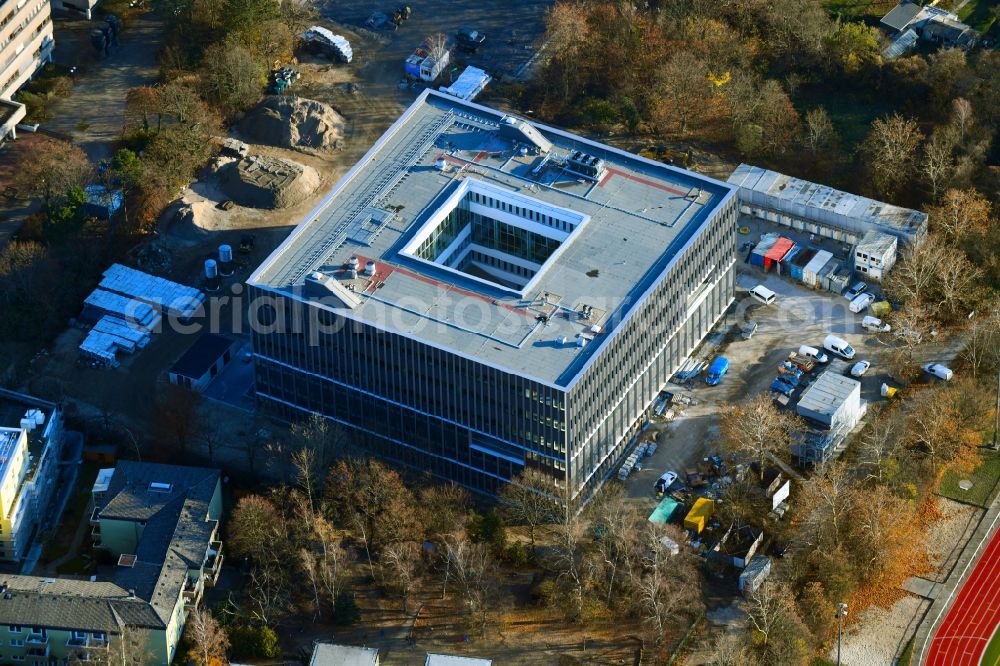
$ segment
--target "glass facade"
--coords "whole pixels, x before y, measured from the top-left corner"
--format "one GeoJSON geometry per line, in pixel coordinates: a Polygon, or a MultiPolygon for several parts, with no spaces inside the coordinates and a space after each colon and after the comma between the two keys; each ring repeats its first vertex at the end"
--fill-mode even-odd
{"type": "MultiPolygon", "coordinates": [[[[250,296],[271,301],[264,323],[275,322],[274,330],[256,330],[253,334],[257,395],[262,407],[294,421],[316,411],[342,424],[352,441],[383,457],[490,494],[526,465],[546,471],[569,503],[583,504],[609,475],[664,384],[732,302],[734,289],[736,206],[735,197],[717,209],[668,270],[666,256],[654,285],[604,348],[596,351],[579,375],[548,385],[366,323],[343,319],[328,310],[250,284],[250,296]],[[306,308],[319,309],[318,316],[302,316],[306,308]],[[281,322],[301,322],[295,327],[281,322]]],[[[500,227],[493,227],[494,238],[503,243],[517,243],[517,239],[503,238],[500,227]]]]}

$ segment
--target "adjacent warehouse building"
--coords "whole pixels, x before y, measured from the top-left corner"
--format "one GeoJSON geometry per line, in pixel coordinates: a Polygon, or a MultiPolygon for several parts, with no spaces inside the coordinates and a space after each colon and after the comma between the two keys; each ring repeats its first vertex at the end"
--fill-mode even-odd
{"type": "Polygon", "coordinates": [[[741,213],[853,245],[859,243],[868,232],[875,231],[894,236],[902,246],[922,240],[927,234],[927,214],[841,191],[752,165],[741,164],[728,179],[729,183],[739,187],[740,209],[741,213]]]}
{"type": "Polygon", "coordinates": [[[735,187],[438,93],[426,90],[249,280],[257,394],[260,404],[294,420],[318,412],[344,425],[355,438],[381,456],[489,494],[525,467],[540,468],[554,479],[553,495],[581,505],[603,482],[622,458],[660,391],[733,300],[737,204],[735,187]]]}
{"type": "Polygon", "coordinates": [[[0,560],[18,563],[23,560],[34,542],[39,530],[47,524],[48,511],[59,480],[59,462],[62,454],[63,438],[62,413],[56,404],[11,391],[0,389],[0,560]]]}
{"type": "Polygon", "coordinates": [[[54,46],[50,0],[21,0],[17,2],[5,2],[0,5],[0,140],[16,137],[16,125],[24,119],[26,112],[24,105],[13,101],[15,93],[30,80],[41,67],[51,60],[54,46]]]}

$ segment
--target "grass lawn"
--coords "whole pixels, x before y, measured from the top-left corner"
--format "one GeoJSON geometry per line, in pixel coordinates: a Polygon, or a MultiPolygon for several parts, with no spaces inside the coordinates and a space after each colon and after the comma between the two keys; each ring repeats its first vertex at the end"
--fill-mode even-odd
{"type": "Polygon", "coordinates": [[[961,502],[985,508],[989,506],[995,494],[998,479],[1000,479],[1000,453],[988,450],[983,450],[981,455],[982,459],[981,464],[969,473],[962,473],[951,471],[947,472],[943,477],[938,490],[938,494],[961,502]],[[958,483],[965,478],[973,482],[973,487],[968,491],[964,491],[958,487],[958,483]]]}
{"type": "Polygon", "coordinates": [[[822,4],[831,15],[840,17],[844,19],[857,18],[867,16],[882,17],[887,13],[897,4],[896,0],[824,0],[822,4]]]}
{"type": "Polygon", "coordinates": [[[995,20],[993,13],[994,9],[1000,4],[1000,0],[970,0],[958,13],[960,19],[971,26],[978,31],[983,34],[987,33],[994,24],[995,20]]]}
{"type": "Polygon", "coordinates": [[[870,130],[872,121],[876,118],[888,115],[892,111],[891,107],[882,100],[848,90],[840,91],[832,91],[828,88],[803,86],[796,94],[793,101],[796,108],[803,117],[807,111],[820,106],[824,107],[840,138],[844,149],[849,152],[864,140],[870,130]]]}
{"type": "Polygon", "coordinates": [[[66,505],[59,526],[43,546],[42,562],[52,562],[68,552],[77,528],[89,506],[92,488],[99,469],[97,464],[85,461],[78,472],[76,486],[66,505]]]}
{"type": "Polygon", "coordinates": [[[56,569],[57,573],[61,575],[87,575],[91,573],[91,558],[83,554],[78,555],[60,565],[56,569]]]}
{"type": "Polygon", "coordinates": [[[898,666],[910,666],[914,649],[914,638],[911,638],[907,643],[897,663],[898,666]]]}
{"type": "Polygon", "coordinates": [[[981,662],[980,661],[981,666],[1000,666],[1000,631],[995,631],[983,655],[981,662]]]}

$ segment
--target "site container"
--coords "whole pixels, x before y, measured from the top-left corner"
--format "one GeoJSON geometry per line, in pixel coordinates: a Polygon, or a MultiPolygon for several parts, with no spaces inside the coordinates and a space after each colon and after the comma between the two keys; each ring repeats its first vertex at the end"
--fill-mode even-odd
{"type": "Polygon", "coordinates": [[[701,533],[704,529],[708,519],[714,514],[714,501],[704,498],[698,498],[684,519],[684,527],[689,530],[693,530],[697,533],[701,533]]]}

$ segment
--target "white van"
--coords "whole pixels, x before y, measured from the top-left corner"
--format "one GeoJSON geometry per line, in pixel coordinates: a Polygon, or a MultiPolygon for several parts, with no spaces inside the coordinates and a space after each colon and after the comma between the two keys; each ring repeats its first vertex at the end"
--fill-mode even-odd
{"type": "Polygon", "coordinates": [[[880,318],[868,315],[864,317],[861,324],[863,329],[874,332],[889,332],[892,327],[888,324],[883,322],[880,318]]]}
{"type": "Polygon", "coordinates": [[[758,285],[747,291],[751,296],[765,305],[770,305],[776,300],[776,294],[762,285],[758,285]]]}
{"type": "Polygon", "coordinates": [[[923,366],[924,371],[935,376],[944,381],[950,381],[954,374],[952,370],[938,363],[929,363],[923,366]]]}
{"type": "Polygon", "coordinates": [[[828,335],[824,341],[824,348],[848,360],[853,359],[855,355],[855,351],[845,340],[833,335],[828,335]]]}
{"type": "Polygon", "coordinates": [[[801,345],[798,351],[799,355],[812,358],[821,363],[827,363],[829,360],[828,356],[817,349],[813,347],[805,345],[801,345]]]}
{"type": "Polygon", "coordinates": [[[875,299],[873,294],[867,292],[859,295],[854,299],[853,299],[849,305],[849,310],[854,313],[859,313],[867,309],[875,299]]]}

